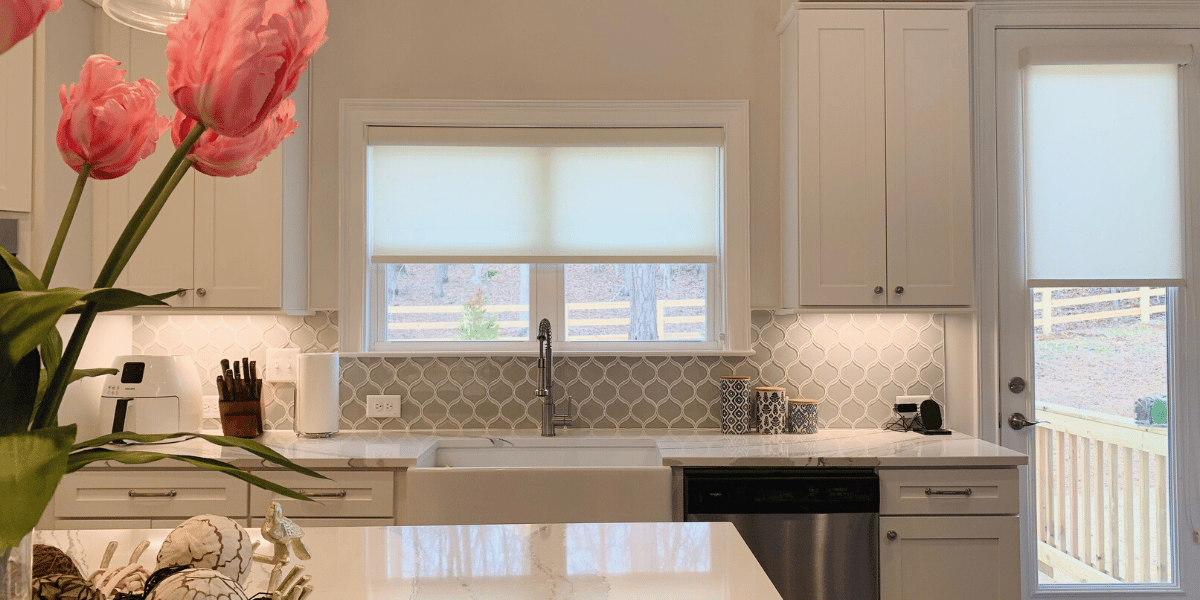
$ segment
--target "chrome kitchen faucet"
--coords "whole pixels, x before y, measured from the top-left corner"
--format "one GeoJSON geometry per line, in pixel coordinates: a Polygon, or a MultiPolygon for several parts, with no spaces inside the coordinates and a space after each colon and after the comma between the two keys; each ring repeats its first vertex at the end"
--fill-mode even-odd
{"type": "Polygon", "coordinates": [[[557,415],[553,393],[553,363],[551,343],[551,326],[548,319],[542,319],[539,325],[537,339],[539,344],[537,397],[543,400],[541,432],[542,436],[551,437],[556,435],[556,426],[571,426],[573,421],[570,414],[571,402],[570,395],[566,399],[566,413],[557,415]]]}

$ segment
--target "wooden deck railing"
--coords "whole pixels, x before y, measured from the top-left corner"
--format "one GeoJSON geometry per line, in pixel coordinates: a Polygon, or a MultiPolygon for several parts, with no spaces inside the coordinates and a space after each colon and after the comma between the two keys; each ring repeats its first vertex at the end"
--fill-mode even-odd
{"type": "Polygon", "coordinates": [[[1166,428],[1139,426],[1131,420],[1082,409],[1038,404],[1037,419],[1048,421],[1036,431],[1036,480],[1039,568],[1061,581],[1098,583],[1113,582],[1167,582],[1171,574],[1168,499],[1167,462],[1168,441],[1166,428]]]}
{"type": "MultiPolygon", "coordinates": [[[[449,315],[451,320],[433,320],[406,322],[390,322],[387,326],[390,331],[419,330],[453,330],[457,328],[463,311],[462,305],[440,306],[390,306],[387,310],[389,315],[417,314],[428,315],[449,315]]],[[[703,315],[667,316],[667,310],[671,308],[705,307],[705,299],[685,299],[681,300],[657,300],[656,305],[656,321],[658,340],[681,339],[695,339],[703,336],[703,332],[665,332],[666,325],[685,323],[704,324],[707,318],[703,315]]],[[[575,327],[628,326],[630,321],[629,317],[573,317],[581,311],[615,310],[629,312],[630,301],[618,302],[567,303],[567,325],[568,331],[575,327]]],[[[528,312],[528,305],[485,305],[485,311],[490,314],[528,312]]],[[[571,335],[571,341],[626,340],[628,334],[599,334],[595,335],[571,335]]],[[[503,320],[498,322],[500,329],[529,327],[527,320],[503,320]]],[[[520,337],[501,337],[500,340],[524,340],[520,337]]]]}

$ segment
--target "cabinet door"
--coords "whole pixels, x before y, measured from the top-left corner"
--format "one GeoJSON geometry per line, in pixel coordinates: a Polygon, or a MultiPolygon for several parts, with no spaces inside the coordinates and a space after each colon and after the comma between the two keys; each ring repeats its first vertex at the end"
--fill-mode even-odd
{"type": "Polygon", "coordinates": [[[972,209],[968,19],[966,10],[889,10],[885,12],[887,219],[887,259],[888,303],[894,305],[971,305],[973,300],[973,214],[972,209]]]}
{"type": "Polygon", "coordinates": [[[196,295],[194,302],[196,307],[251,308],[281,307],[281,210],[283,149],[279,148],[261,162],[252,174],[234,178],[214,177],[197,174],[195,235],[196,249],[195,275],[196,295]]]}
{"type": "Polygon", "coordinates": [[[34,40],[31,36],[0,56],[0,211],[30,212],[31,208],[32,177],[33,132],[34,40]]]}
{"type": "MultiPolygon", "coordinates": [[[[194,239],[193,228],[195,175],[189,172],[177,187],[127,265],[119,284],[142,293],[157,293],[180,288],[193,288],[194,239]]],[[[129,175],[97,185],[97,214],[105,236],[97,236],[97,259],[101,265],[133,214],[175,149],[168,132],[158,139],[155,153],[139,162],[129,175]]],[[[167,59],[165,55],[166,38],[121,26],[108,19],[103,19],[109,52],[127,69],[127,80],[150,79],[161,88],[157,103],[158,113],[169,118],[174,117],[175,109],[168,96],[166,82],[167,59]]],[[[189,291],[182,297],[173,297],[167,301],[174,306],[192,306],[193,294],[189,291]]]]}
{"type": "Polygon", "coordinates": [[[880,540],[881,600],[956,600],[966,598],[977,600],[1007,600],[1021,597],[1019,556],[1020,548],[1018,516],[989,517],[880,517],[880,540]]]}
{"type": "Polygon", "coordinates": [[[798,76],[797,111],[799,154],[800,303],[804,305],[885,305],[887,294],[875,294],[875,288],[886,286],[886,230],[884,141],[883,10],[803,10],[798,14],[798,76]]]}

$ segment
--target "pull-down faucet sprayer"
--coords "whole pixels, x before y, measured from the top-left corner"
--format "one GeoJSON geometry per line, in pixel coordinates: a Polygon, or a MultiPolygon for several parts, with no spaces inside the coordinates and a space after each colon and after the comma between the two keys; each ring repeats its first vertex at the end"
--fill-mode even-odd
{"type": "Polygon", "coordinates": [[[551,343],[551,326],[548,319],[542,319],[539,325],[537,339],[539,343],[538,372],[538,378],[536,396],[543,400],[541,436],[555,436],[557,426],[570,426],[572,422],[570,411],[570,399],[568,395],[565,414],[557,414],[553,394],[553,361],[551,343]]]}

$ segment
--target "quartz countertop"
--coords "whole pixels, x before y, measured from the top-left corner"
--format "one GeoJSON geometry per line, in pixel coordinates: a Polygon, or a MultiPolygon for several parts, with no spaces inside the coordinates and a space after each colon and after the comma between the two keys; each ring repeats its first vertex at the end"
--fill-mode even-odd
{"type": "MultiPolygon", "coordinates": [[[[620,523],[612,524],[494,525],[418,527],[335,527],[306,529],[304,539],[313,559],[291,563],[303,565],[314,589],[311,599],[344,598],[363,600],[439,598],[445,600],[483,598],[512,600],[585,598],[606,599],[626,598],[712,600],[781,600],[779,595],[731,523],[620,523]]],[[[96,569],[109,541],[119,542],[112,565],[122,565],[140,540],[152,543],[138,561],[152,571],[159,547],[170,530],[36,531],[35,542],[59,546],[77,561],[86,575],[96,569]]],[[[255,562],[243,587],[250,595],[265,589],[270,567],[255,562]]],[[[248,530],[254,541],[263,540],[257,528],[248,530]]]]}
{"type": "MultiPolygon", "coordinates": [[[[1024,454],[960,433],[943,436],[929,436],[908,432],[897,432],[875,429],[823,429],[814,434],[747,435],[727,435],[715,430],[667,429],[562,429],[556,438],[573,444],[592,439],[651,439],[657,444],[665,466],[824,466],[891,467],[1000,467],[1028,464],[1024,454]]],[[[408,468],[426,465],[440,440],[466,437],[500,439],[539,438],[538,430],[389,431],[346,431],[326,439],[303,439],[288,431],[269,431],[256,439],[289,459],[310,468],[408,468]]],[[[161,452],[198,455],[227,461],[243,468],[262,467],[265,462],[240,449],[217,446],[195,439],[146,448],[161,452]]],[[[91,468],[128,467],[114,462],[97,462],[91,468]]],[[[141,466],[161,468],[174,465],[159,462],[141,466]]]]}

